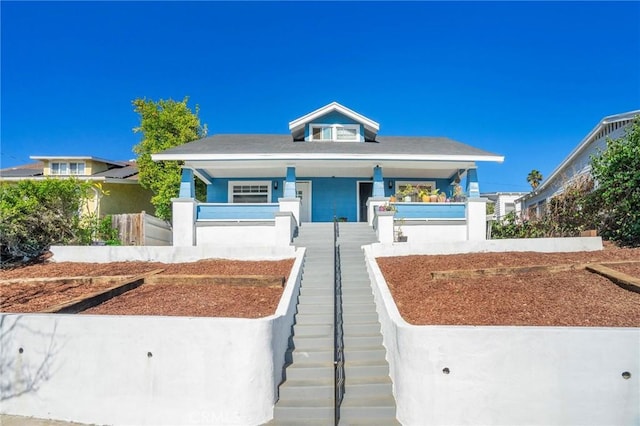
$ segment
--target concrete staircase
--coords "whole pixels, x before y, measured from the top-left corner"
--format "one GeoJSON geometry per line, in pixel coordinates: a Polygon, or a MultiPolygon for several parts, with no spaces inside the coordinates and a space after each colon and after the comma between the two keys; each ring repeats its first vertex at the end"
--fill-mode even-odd
{"type": "MultiPolygon", "coordinates": [[[[295,244],[307,248],[295,326],[287,355],[286,378],[279,388],[279,400],[276,404],[271,425],[335,425],[334,397],[334,304],[333,223],[307,223],[302,226],[295,244]]],[[[341,252],[345,370],[345,392],[340,412],[340,425],[389,425],[398,424],[395,418],[395,403],[376,310],[362,251],[359,246],[375,241],[375,233],[366,224],[341,223],[339,243],[341,252]]]]}

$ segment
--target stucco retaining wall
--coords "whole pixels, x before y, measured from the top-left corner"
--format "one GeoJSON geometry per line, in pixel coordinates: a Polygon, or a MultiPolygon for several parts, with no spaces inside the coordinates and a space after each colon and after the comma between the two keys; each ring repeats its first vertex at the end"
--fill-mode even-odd
{"type": "Polygon", "coordinates": [[[122,261],[151,261],[167,263],[194,262],[203,259],[211,258],[243,260],[280,260],[294,257],[297,249],[293,246],[266,247],[238,246],[229,246],[221,244],[209,245],[175,247],[167,246],[52,246],[49,250],[53,253],[52,262],[87,262],[104,263],[122,261]]]}
{"type": "Polygon", "coordinates": [[[508,425],[522,424],[535,425],[631,425],[640,423],[640,328],[456,326],[413,326],[404,321],[400,315],[375,259],[373,247],[367,246],[365,251],[394,387],[398,420],[405,425],[459,425],[463,424],[508,425]],[[629,379],[622,378],[625,371],[632,375],[629,379]]]}
{"type": "Polygon", "coordinates": [[[506,252],[510,251],[519,252],[525,251],[540,252],[570,252],[602,250],[603,246],[601,237],[577,237],[575,238],[542,238],[520,239],[504,239],[473,241],[438,241],[436,245],[428,241],[419,243],[415,242],[410,238],[407,243],[400,243],[386,244],[380,243],[372,244],[371,248],[373,256],[380,257],[431,254],[451,254],[481,252],[506,252]]]}
{"type": "Polygon", "coordinates": [[[273,409],[282,375],[284,360],[295,312],[305,249],[297,249],[293,269],[274,315],[258,319],[42,314],[0,314],[0,353],[2,401],[0,413],[100,424],[123,425],[183,425],[198,424],[253,425],[265,423],[273,417],[273,409]]]}

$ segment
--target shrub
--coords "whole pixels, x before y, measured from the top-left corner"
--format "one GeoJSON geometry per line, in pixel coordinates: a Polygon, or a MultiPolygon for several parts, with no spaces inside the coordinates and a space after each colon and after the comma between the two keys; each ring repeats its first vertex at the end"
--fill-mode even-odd
{"type": "Polygon", "coordinates": [[[601,201],[602,208],[600,212],[601,233],[604,237],[626,246],[640,246],[640,117],[637,116],[627,129],[624,136],[615,140],[607,140],[607,149],[599,155],[592,157],[592,173],[598,184],[597,188],[593,195],[601,201]]]}

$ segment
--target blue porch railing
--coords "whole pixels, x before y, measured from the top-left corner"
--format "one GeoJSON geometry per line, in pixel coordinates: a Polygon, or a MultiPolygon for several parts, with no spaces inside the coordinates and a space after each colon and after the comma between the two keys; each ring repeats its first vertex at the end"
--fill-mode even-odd
{"type": "Polygon", "coordinates": [[[466,219],[466,203],[420,203],[416,202],[410,203],[400,203],[391,203],[396,207],[397,211],[395,215],[396,219],[402,218],[407,219],[429,219],[452,220],[466,219]]]}
{"type": "Polygon", "coordinates": [[[240,203],[236,204],[226,203],[200,203],[197,207],[197,211],[196,220],[275,220],[275,215],[279,210],[279,203],[240,203]]]}

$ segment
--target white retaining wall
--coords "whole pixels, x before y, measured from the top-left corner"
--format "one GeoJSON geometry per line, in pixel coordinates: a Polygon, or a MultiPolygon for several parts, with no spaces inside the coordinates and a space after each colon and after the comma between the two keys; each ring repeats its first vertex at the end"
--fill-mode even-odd
{"type": "Polygon", "coordinates": [[[411,243],[416,242],[431,243],[436,242],[465,241],[467,238],[467,226],[465,220],[459,223],[451,222],[448,224],[440,224],[430,223],[426,222],[423,224],[408,223],[401,226],[403,234],[408,237],[407,242],[411,243]]]}
{"type": "Polygon", "coordinates": [[[472,424],[495,425],[631,425],[640,422],[640,328],[459,326],[412,326],[402,319],[375,259],[375,247],[367,246],[365,252],[387,353],[397,406],[397,418],[403,425],[453,425],[472,424]],[[632,374],[629,379],[622,378],[625,372],[632,374]]]}
{"type": "Polygon", "coordinates": [[[51,246],[50,251],[54,254],[50,261],[59,262],[88,262],[103,263],[125,261],[150,261],[168,263],[193,262],[203,259],[217,258],[222,259],[249,260],[280,260],[294,257],[297,249],[293,246],[270,247],[230,246],[219,244],[215,245],[187,246],[180,247],[160,246],[51,246]]]}
{"type": "Polygon", "coordinates": [[[273,418],[273,409],[282,375],[286,351],[295,313],[305,249],[297,249],[294,266],[275,314],[259,319],[45,314],[1,314],[0,319],[1,413],[91,423],[117,425],[187,425],[196,424],[253,425],[265,423],[273,418]]]}
{"type": "Polygon", "coordinates": [[[384,244],[380,243],[372,244],[371,248],[373,256],[377,257],[398,256],[428,254],[432,255],[439,254],[451,254],[481,252],[507,252],[511,251],[520,252],[524,251],[539,252],[570,252],[602,250],[602,237],[576,237],[574,238],[543,238],[521,239],[504,239],[477,241],[439,241],[436,245],[426,241],[422,243],[414,243],[410,237],[407,243],[384,244]]]}

